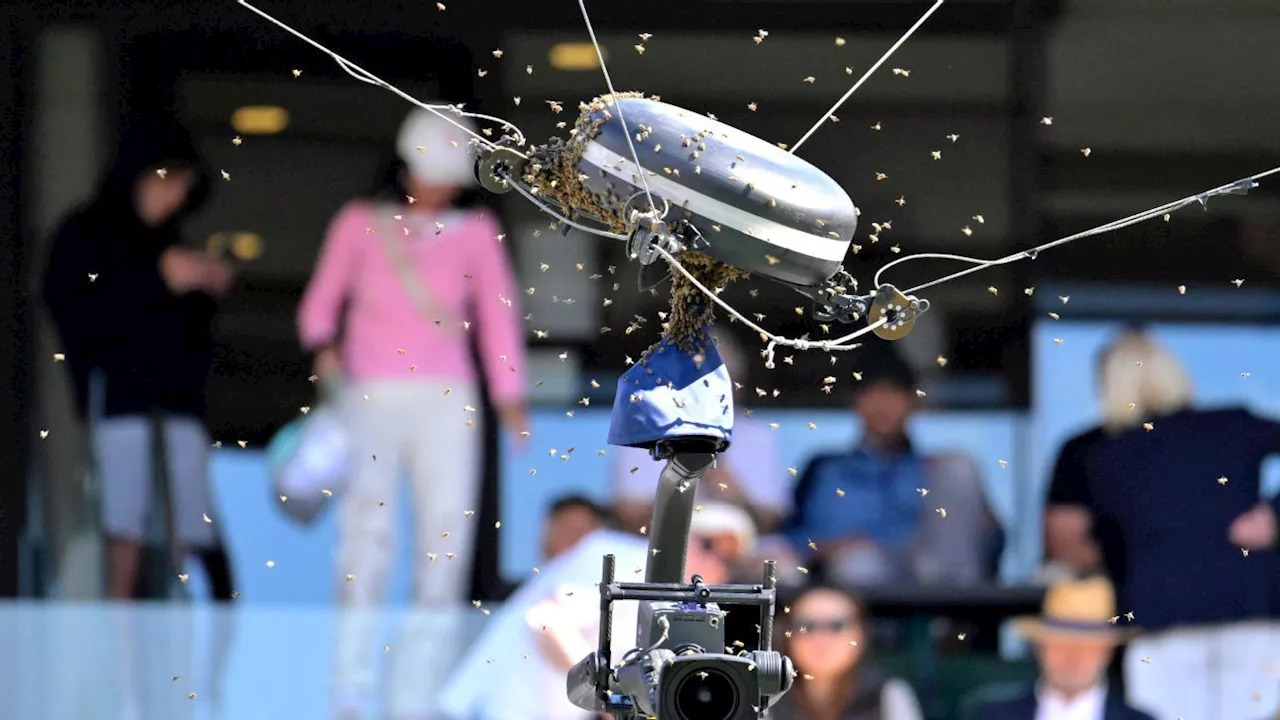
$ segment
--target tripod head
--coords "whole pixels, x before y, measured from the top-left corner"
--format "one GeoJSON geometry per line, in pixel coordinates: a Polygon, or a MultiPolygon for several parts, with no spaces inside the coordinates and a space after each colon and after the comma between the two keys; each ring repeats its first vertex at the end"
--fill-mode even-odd
{"type": "Polygon", "coordinates": [[[708,585],[696,574],[688,584],[682,582],[697,482],[711,466],[723,441],[715,438],[691,437],[657,442],[652,451],[655,459],[665,459],[654,508],[645,583],[617,583],[614,555],[604,557],[600,587],[600,618],[597,649],[569,670],[566,686],[570,701],[588,711],[609,713],[619,720],[643,717],[664,720],[755,720],[791,687],[794,672],[790,660],[772,649],[773,622],[776,600],[776,568],[773,561],[765,561],[761,585],[708,585]],[[726,645],[724,605],[755,606],[759,613],[760,649],[751,651],[726,645]],[[636,646],[614,667],[611,659],[613,602],[639,600],[636,646]]]}

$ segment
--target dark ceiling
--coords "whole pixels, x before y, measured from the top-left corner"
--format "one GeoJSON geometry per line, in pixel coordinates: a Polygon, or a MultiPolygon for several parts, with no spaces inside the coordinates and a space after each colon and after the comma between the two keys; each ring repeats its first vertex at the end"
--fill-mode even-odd
{"type": "MultiPolygon", "coordinates": [[[[629,2],[595,0],[587,4],[596,29],[694,30],[712,27],[722,30],[811,30],[817,26],[835,28],[848,33],[909,25],[932,3],[915,0],[800,0],[792,2],[773,0],[652,0],[629,2]]],[[[317,0],[262,0],[254,4],[267,12],[306,24],[311,30],[325,34],[350,33],[414,33],[446,26],[457,32],[519,28],[530,30],[557,30],[582,27],[580,9],[572,0],[527,0],[506,4],[501,13],[495,13],[492,5],[461,0],[446,3],[445,12],[421,12],[432,4],[419,1],[366,3],[317,0]]],[[[232,0],[209,2],[134,2],[111,7],[81,0],[51,0],[34,7],[22,2],[5,3],[8,9],[19,9],[39,20],[67,21],[76,18],[98,22],[105,17],[128,25],[136,32],[177,29],[195,24],[205,28],[233,29],[261,20],[232,0]]],[[[931,33],[959,33],[1008,30],[1019,18],[1051,19],[1060,12],[1061,0],[949,0],[922,32],[931,33]]]]}

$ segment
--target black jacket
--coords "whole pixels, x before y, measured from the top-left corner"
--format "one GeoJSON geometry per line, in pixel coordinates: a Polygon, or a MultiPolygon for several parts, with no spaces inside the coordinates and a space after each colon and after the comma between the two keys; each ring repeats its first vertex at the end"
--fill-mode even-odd
{"type": "Polygon", "coordinates": [[[82,417],[90,407],[90,379],[100,375],[104,391],[99,409],[106,416],[144,413],[155,410],[203,418],[205,410],[205,385],[212,358],[212,321],[216,307],[212,297],[197,292],[178,297],[169,291],[159,271],[159,258],[165,249],[180,244],[179,221],[202,203],[209,190],[209,177],[187,132],[172,119],[157,117],[142,119],[125,134],[114,163],[93,200],[67,217],[56,231],[41,292],[59,332],[76,391],[78,409],[82,417]],[[183,210],[160,227],[148,227],[138,218],[133,198],[136,181],[145,173],[181,165],[194,166],[200,174],[183,210]]]}
{"type": "MultiPolygon", "coordinates": [[[[1033,691],[1013,700],[989,703],[983,706],[972,716],[973,720],[1035,720],[1038,707],[1038,702],[1033,691]]],[[[1127,705],[1121,698],[1108,691],[1106,698],[1104,712],[1104,720],[1154,720],[1151,716],[1127,705]]]]}

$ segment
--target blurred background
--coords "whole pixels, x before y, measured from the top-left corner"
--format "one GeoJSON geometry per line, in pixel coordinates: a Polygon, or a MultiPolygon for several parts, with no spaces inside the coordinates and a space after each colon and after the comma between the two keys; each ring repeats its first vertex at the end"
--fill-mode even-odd
{"type": "MultiPolygon", "coordinates": [[[[36,287],[60,219],[91,196],[130,118],[154,111],[172,112],[189,129],[215,176],[215,193],[182,230],[192,248],[230,245],[243,263],[216,320],[214,365],[208,381],[211,483],[239,599],[219,711],[226,718],[327,717],[332,614],[338,586],[333,512],[304,527],[279,512],[263,449],[276,431],[315,401],[310,358],[297,339],[296,312],[331,219],[347,200],[368,191],[393,155],[392,139],[409,106],[389,92],[355,81],[323,54],[232,2],[4,3],[0,47],[0,204],[1,380],[11,391],[0,429],[0,597],[1,687],[15,718],[103,718],[112,682],[95,670],[113,663],[112,617],[126,616],[150,638],[145,668],[168,683],[148,695],[204,693],[213,670],[171,671],[173,627],[191,627],[196,648],[214,642],[221,606],[159,602],[136,607],[104,602],[84,462],[85,430],[76,419],[56,333],[36,287]]],[[[863,285],[896,253],[935,252],[994,258],[1280,165],[1280,4],[1254,0],[950,0],[798,153],[842,184],[861,210],[857,255],[846,266],[863,285]],[[892,224],[872,244],[871,223],[892,224]]],[[[1035,675],[1025,646],[999,631],[1004,619],[1039,608],[1046,494],[1059,447],[1099,420],[1093,380],[1100,351],[1121,329],[1140,322],[1184,363],[1202,405],[1243,405],[1262,416],[1280,416],[1280,193],[1268,182],[1245,197],[1232,197],[929,289],[932,308],[896,347],[926,393],[908,428],[924,452],[962,450],[972,458],[1005,537],[993,586],[956,609],[931,594],[887,586],[861,589],[872,613],[904,624],[885,633],[882,661],[913,681],[927,717],[959,717],[963,692],[987,680],[1035,675]],[[946,642],[966,622],[982,627],[980,647],[946,642]]],[[[550,220],[517,195],[484,198],[500,219],[524,298],[530,443],[519,447],[488,422],[471,598],[495,608],[542,563],[541,540],[551,504],[570,494],[611,505],[608,410],[617,376],[654,341],[667,298],[638,292],[621,245],[549,229],[550,220]],[[636,333],[623,334],[635,315],[652,319],[636,333]]],[[[651,0],[588,3],[614,83],[717,118],[771,142],[794,142],[929,5],[907,0],[651,0]]],[[[564,0],[416,2],[262,1],[259,7],[418,98],[442,98],[514,122],[535,143],[565,132],[555,127],[606,87],[575,3],[564,0]]],[[[809,457],[848,447],[861,432],[848,390],[859,355],[801,354],[770,372],[755,357],[756,340],[722,318],[719,327],[750,349],[738,402],[779,427],[773,481],[791,490],[809,457]],[[828,374],[842,378],[830,395],[816,379],[828,374]]],[[[780,335],[811,331],[782,287],[742,281],[724,296],[780,335]]],[[[921,260],[886,278],[904,288],[960,268],[950,263],[921,260]]],[[[411,580],[393,571],[387,624],[409,603],[411,580]]],[[[457,620],[480,631],[488,616],[466,611],[457,620]]],[[[188,584],[198,598],[208,580],[193,566],[188,584]]],[[[1274,494],[1280,474],[1263,468],[1264,493],[1274,494]]],[[[407,540],[392,567],[413,565],[407,540]]]]}

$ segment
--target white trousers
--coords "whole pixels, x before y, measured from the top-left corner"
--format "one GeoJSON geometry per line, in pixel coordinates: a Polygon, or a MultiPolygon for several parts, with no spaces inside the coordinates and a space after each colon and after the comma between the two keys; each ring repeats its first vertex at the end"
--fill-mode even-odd
{"type": "Polygon", "coordinates": [[[477,389],[471,386],[416,379],[358,382],[346,388],[341,407],[350,432],[351,478],[339,501],[338,596],[343,607],[338,631],[335,678],[338,705],[355,709],[363,705],[375,687],[377,658],[384,656],[391,663],[387,715],[393,718],[432,718],[431,704],[446,671],[459,656],[462,638],[457,613],[467,601],[473,566],[473,544],[478,514],[467,515],[478,506],[483,432],[477,389]],[[385,653],[378,636],[381,603],[392,572],[414,573],[414,601],[400,636],[385,653]],[[414,567],[392,569],[400,479],[408,477],[414,521],[414,567]]]}
{"type": "Polygon", "coordinates": [[[1125,656],[1125,683],[1129,703],[1160,720],[1272,720],[1280,710],[1280,622],[1253,621],[1165,631],[1132,640],[1125,656]]]}

